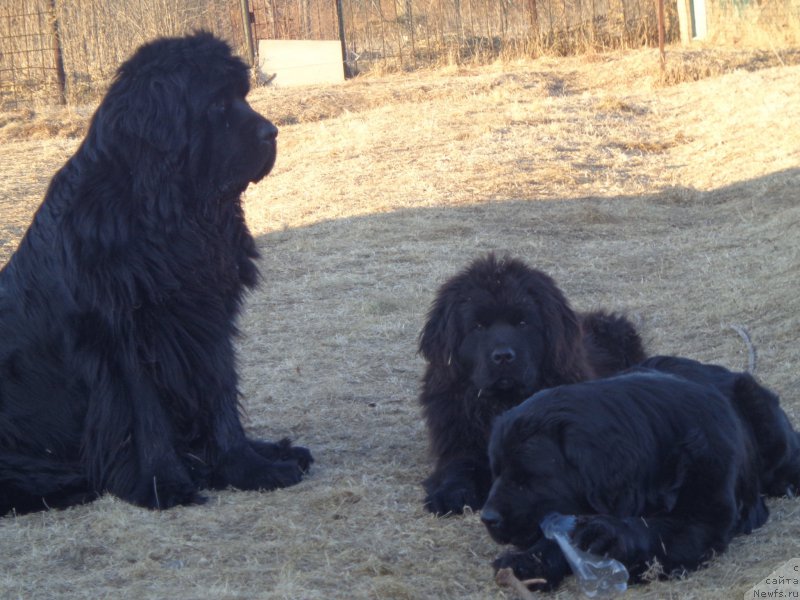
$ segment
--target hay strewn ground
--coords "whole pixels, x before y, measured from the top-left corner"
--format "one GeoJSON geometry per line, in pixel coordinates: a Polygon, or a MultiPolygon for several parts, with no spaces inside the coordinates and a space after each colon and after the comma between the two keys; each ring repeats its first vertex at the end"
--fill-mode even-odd
{"type": "MultiPolygon", "coordinates": [[[[81,508],[0,520],[0,597],[279,598],[506,599],[494,583],[489,563],[497,551],[475,515],[438,520],[422,512],[419,482],[428,470],[425,433],[415,399],[423,362],[415,355],[417,334],[438,284],[477,254],[490,250],[512,252],[553,275],[579,310],[602,306],[625,310],[639,319],[651,352],[678,353],[739,369],[747,365],[747,350],[729,323],[747,327],[758,351],[757,375],[780,393],[793,422],[800,427],[800,116],[799,65],[726,72],[713,55],[704,80],[667,86],[659,83],[656,52],[645,50],[586,59],[557,59],[354,81],[341,87],[253,91],[253,106],[282,123],[279,159],[274,175],[246,192],[247,217],[262,249],[264,285],[250,297],[241,324],[240,363],[249,431],[266,439],[289,435],[313,448],[317,461],[309,478],[298,487],[271,493],[214,492],[208,505],[152,513],[106,498],[81,508]]],[[[64,114],[29,114],[0,120],[0,261],[9,257],[55,170],[76,147],[87,111],[64,114]]],[[[769,524],[752,535],[737,539],[727,553],[688,578],[632,589],[627,598],[736,598],[788,559],[800,556],[800,500],[775,500],[769,524]]],[[[670,52],[673,67],[698,58],[670,52]]],[[[572,598],[577,589],[570,583],[555,597],[572,598]]]]}

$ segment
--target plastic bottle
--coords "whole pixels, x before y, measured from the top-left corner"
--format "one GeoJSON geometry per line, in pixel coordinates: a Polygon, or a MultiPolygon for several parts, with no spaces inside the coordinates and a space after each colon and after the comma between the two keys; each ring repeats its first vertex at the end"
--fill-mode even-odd
{"type": "Polygon", "coordinates": [[[542,521],[540,526],[545,537],[557,542],[578,581],[582,591],[588,598],[611,598],[626,591],[629,575],[625,565],[614,559],[601,557],[581,550],[572,544],[570,534],[574,529],[576,522],[575,516],[563,515],[556,513],[550,513],[542,521]]]}

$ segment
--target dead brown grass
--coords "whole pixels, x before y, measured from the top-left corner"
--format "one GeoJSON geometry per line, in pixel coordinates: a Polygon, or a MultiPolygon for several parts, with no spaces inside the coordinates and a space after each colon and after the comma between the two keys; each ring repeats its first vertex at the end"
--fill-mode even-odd
{"type": "MultiPolygon", "coordinates": [[[[248,430],[270,439],[288,434],[314,449],[317,460],[310,477],[296,488],[269,493],[214,492],[208,505],[150,513],[107,498],[81,508],[0,520],[4,550],[0,563],[0,597],[350,598],[507,598],[494,582],[489,564],[497,551],[475,515],[437,520],[422,512],[420,481],[428,470],[425,434],[415,399],[423,362],[415,353],[416,336],[437,286],[470,258],[487,250],[510,251],[553,275],[579,310],[602,306],[625,310],[639,318],[651,352],[682,354],[743,369],[748,352],[730,323],[745,325],[758,349],[758,376],[779,392],[794,424],[800,425],[800,235],[800,90],[800,66],[733,70],[723,75],[664,87],[659,78],[656,51],[638,51],[585,59],[552,59],[353,81],[341,87],[254,91],[252,101],[259,110],[282,119],[279,162],[272,176],[246,193],[247,217],[262,249],[264,285],[248,299],[239,347],[248,430]]],[[[736,539],[727,553],[684,579],[633,588],[628,598],[736,598],[788,559],[800,555],[800,501],[772,500],[770,522],[752,535],[736,539]]],[[[5,133],[0,127],[0,257],[7,258],[22,233],[51,176],[78,143],[77,138],[30,139],[5,133]]],[[[578,590],[571,582],[555,598],[572,598],[578,590]]]]}

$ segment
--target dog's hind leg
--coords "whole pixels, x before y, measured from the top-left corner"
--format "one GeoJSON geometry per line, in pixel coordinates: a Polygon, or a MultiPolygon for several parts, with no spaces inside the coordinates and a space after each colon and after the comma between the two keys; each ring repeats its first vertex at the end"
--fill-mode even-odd
{"type": "Polygon", "coordinates": [[[129,502],[149,508],[164,509],[180,504],[202,503],[205,499],[198,494],[198,486],[192,479],[186,466],[178,455],[174,446],[174,432],[154,385],[145,374],[131,375],[107,379],[108,387],[98,387],[91,392],[83,450],[83,454],[92,487],[99,492],[109,492],[129,502]]]}
{"type": "Polygon", "coordinates": [[[737,377],[733,387],[733,402],[743,421],[752,430],[758,449],[759,463],[759,472],[764,492],[771,496],[796,496],[800,491],[800,434],[794,430],[786,414],[781,407],[778,396],[760,384],[749,374],[742,374],[737,377]]]}

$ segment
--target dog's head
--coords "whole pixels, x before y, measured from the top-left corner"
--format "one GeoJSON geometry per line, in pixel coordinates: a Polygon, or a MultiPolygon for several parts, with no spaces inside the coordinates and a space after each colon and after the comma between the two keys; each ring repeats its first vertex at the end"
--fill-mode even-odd
{"type": "Polygon", "coordinates": [[[449,373],[452,378],[468,380],[483,393],[512,395],[522,399],[544,386],[582,379],[584,359],[579,323],[567,300],[550,277],[518,260],[507,257],[500,259],[490,254],[478,259],[442,286],[429,312],[419,340],[419,350],[431,365],[449,373]]]}
{"type": "Polygon", "coordinates": [[[589,509],[580,473],[565,452],[557,430],[535,416],[530,403],[539,400],[540,393],[519,406],[508,411],[495,420],[490,441],[489,452],[493,481],[489,495],[481,513],[481,519],[495,542],[528,548],[542,536],[539,524],[548,513],[582,514],[589,509]]]}
{"type": "Polygon", "coordinates": [[[712,489],[732,473],[724,463],[741,464],[735,453],[747,454],[738,426],[719,431],[735,424],[729,403],[713,389],[645,368],[615,377],[544,389],[521,404],[506,411],[494,420],[488,448],[493,483],[480,516],[495,541],[526,547],[539,540],[541,520],[551,512],[575,515],[602,514],[633,518],[648,512],[666,514],[674,509],[687,481],[702,481],[712,489]],[[720,464],[718,456],[726,456],[720,464]]]}
{"type": "Polygon", "coordinates": [[[116,162],[142,174],[134,179],[134,184],[146,185],[145,180],[157,180],[153,183],[163,187],[166,181],[193,191],[192,197],[216,199],[243,191],[249,182],[258,181],[270,171],[275,163],[277,128],[250,107],[245,98],[249,90],[248,66],[233,54],[227,44],[208,33],[201,32],[184,38],[163,38],[142,46],[122,65],[95,115],[90,131],[93,150],[115,158],[116,162]]]}

